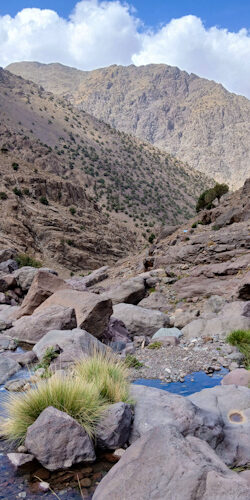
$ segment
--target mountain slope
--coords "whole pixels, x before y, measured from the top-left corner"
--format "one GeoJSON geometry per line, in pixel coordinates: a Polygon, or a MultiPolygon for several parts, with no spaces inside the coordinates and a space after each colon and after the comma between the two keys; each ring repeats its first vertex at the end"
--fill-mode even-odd
{"type": "Polygon", "coordinates": [[[131,66],[127,67],[113,66],[88,72],[84,72],[58,64],[45,64],[23,62],[9,65],[9,70],[42,85],[48,90],[64,96],[81,109],[85,110],[116,128],[146,140],[176,156],[186,161],[193,167],[221,181],[228,182],[232,188],[240,187],[249,174],[250,138],[250,101],[242,96],[238,96],[227,91],[220,85],[166,65],[150,65],[139,67],[131,66]]]}
{"type": "Polygon", "coordinates": [[[167,155],[124,134],[118,132],[84,112],[75,109],[65,101],[46,92],[36,85],[6,71],[0,69],[0,104],[1,114],[0,137],[0,219],[1,245],[12,245],[23,251],[33,252],[47,261],[55,260],[64,266],[74,270],[98,267],[102,263],[111,263],[144,244],[155,224],[161,220],[172,223],[182,221],[193,213],[195,200],[201,191],[211,183],[208,179],[167,155]]]}

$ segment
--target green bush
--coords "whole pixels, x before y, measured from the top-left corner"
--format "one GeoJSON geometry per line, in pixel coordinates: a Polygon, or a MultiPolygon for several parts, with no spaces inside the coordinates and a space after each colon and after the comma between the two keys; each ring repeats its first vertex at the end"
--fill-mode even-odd
{"type": "Polygon", "coordinates": [[[58,353],[56,353],[54,347],[52,346],[47,348],[43,356],[41,361],[37,364],[36,363],[35,370],[36,370],[40,368],[45,368],[43,369],[48,370],[51,362],[58,357],[58,353]]]}
{"type": "Polygon", "coordinates": [[[135,356],[131,355],[127,355],[125,359],[125,363],[128,368],[133,368],[138,369],[143,366],[143,362],[142,364],[135,356]]]}
{"type": "Polygon", "coordinates": [[[1,200],[5,200],[8,199],[8,195],[4,192],[0,192],[0,198],[1,200]]]}
{"type": "Polygon", "coordinates": [[[48,199],[44,196],[41,196],[39,199],[40,203],[42,203],[44,205],[49,205],[48,199]]]}
{"type": "Polygon", "coordinates": [[[13,162],[12,165],[13,170],[16,171],[19,169],[19,164],[15,162],[13,162]]]}
{"type": "Polygon", "coordinates": [[[206,190],[201,194],[197,202],[196,207],[196,211],[199,212],[200,210],[213,208],[212,207],[213,205],[213,201],[216,199],[220,200],[221,196],[226,193],[227,193],[229,189],[228,185],[216,183],[214,187],[206,190]]]}
{"type": "Polygon", "coordinates": [[[149,243],[151,243],[152,244],[155,238],[155,234],[153,233],[151,233],[148,239],[149,243]]]}
{"type": "Polygon", "coordinates": [[[20,197],[24,196],[22,194],[22,192],[19,188],[15,187],[13,188],[13,192],[16,196],[20,197]]]}
{"type": "Polygon", "coordinates": [[[70,210],[71,215],[75,215],[76,213],[76,209],[74,207],[70,207],[69,212],[70,210]]]}
{"type": "Polygon", "coordinates": [[[197,222],[194,222],[191,227],[192,228],[196,228],[198,224],[197,222]]]}
{"type": "Polygon", "coordinates": [[[226,337],[226,342],[232,345],[237,347],[241,353],[245,356],[245,362],[246,368],[250,369],[250,330],[236,330],[232,332],[226,337]]]}
{"type": "Polygon", "coordinates": [[[149,344],[147,348],[150,349],[158,349],[162,347],[162,342],[158,341],[156,341],[154,342],[150,344],[149,344]]]}
{"type": "Polygon", "coordinates": [[[33,267],[38,268],[42,267],[42,262],[39,261],[28,255],[28,254],[21,253],[17,255],[16,259],[15,259],[19,267],[29,266],[33,267]]]}

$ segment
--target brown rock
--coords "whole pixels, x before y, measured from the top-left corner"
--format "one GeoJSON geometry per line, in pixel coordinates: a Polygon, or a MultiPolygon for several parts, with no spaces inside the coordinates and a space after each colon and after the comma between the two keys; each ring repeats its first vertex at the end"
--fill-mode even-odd
{"type": "Polygon", "coordinates": [[[221,382],[222,385],[237,385],[242,386],[249,387],[250,381],[250,371],[243,368],[238,368],[236,369],[231,371],[231,372],[224,376],[221,382]]]}
{"type": "MultiPolygon", "coordinates": [[[[42,310],[48,307],[58,305],[66,307],[71,307],[75,309],[78,327],[86,330],[90,333],[97,337],[101,337],[103,332],[107,326],[112,312],[112,304],[111,300],[96,294],[88,292],[81,292],[76,290],[64,289],[56,292],[43,303],[39,307],[35,312],[42,312],[42,310]]],[[[61,329],[59,328],[50,328],[53,329],[61,329]]]]}
{"type": "Polygon", "coordinates": [[[35,310],[41,304],[56,291],[62,288],[67,288],[68,286],[64,281],[53,274],[42,270],[38,270],[35,275],[32,282],[31,286],[28,292],[17,315],[17,319],[25,315],[31,315],[35,310]]]}

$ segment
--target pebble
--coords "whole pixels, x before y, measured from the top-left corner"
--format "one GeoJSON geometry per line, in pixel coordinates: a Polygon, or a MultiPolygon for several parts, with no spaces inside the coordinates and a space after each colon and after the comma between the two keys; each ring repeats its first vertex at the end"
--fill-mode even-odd
{"type": "Polygon", "coordinates": [[[50,490],[50,484],[48,482],[42,481],[41,483],[40,481],[39,488],[40,489],[45,492],[50,490]]]}

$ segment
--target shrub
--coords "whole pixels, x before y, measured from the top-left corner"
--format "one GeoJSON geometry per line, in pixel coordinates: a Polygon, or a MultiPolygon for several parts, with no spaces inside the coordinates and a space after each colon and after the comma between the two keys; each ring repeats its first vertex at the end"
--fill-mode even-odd
{"type": "Polygon", "coordinates": [[[15,260],[19,266],[20,267],[29,266],[33,267],[38,268],[42,267],[42,263],[39,261],[28,255],[28,254],[21,253],[19,254],[18,254],[15,260]]]}
{"type": "Polygon", "coordinates": [[[112,354],[108,355],[104,355],[100,353],[96,353],[91,357],[80,361],[76,363],[74,371],[76,377],[84,383],[94,383],[95,387],[97,387],[101,397],[108,403],[113,403],[121,401],[128,402],[129,400],[129,384],[127,379],[128,375],[126,365],[119,360],[116,359],[112,354]]]}
{"type": "Polygon", "coordinates": [[[198,223],[196,222],[194,222],[191,227],[192,228],[197,228],[198,223]]]}
{"type": "Polygon", "coordinates": [[[13,193],[17,196],[22,197],[22,192],[19,188],[15,187],[14,186],[13,193]]]}
{"type": "Polygon", "coordinates": [[[41,196],[39,199],[40,203],[41,203],[45,205],[49,205],[48,199],[44,196],[41,196]]]}
{"type": "Polygon", "coordinates": [[[250,330],[236,330],[232,332],[226,337],[226,342],[232,345],[237,347],[241,353],[245,356],[245,364],[248,369],[250,369],[250,330]]]}
{"type": "Polygon", "coordinates": [[[160,341],[156,341],[148,345],[148,349],[160,349],[158,348],[162,347],[162,343],[160,341]]]}
{"type": "Polygon", "coordinates": [[[216,183],[214,187],[204,191],[200,196],[197,202],[196,207],[196,211],[198,212],[203,209],[209,209],[213,207],[212,203],[217,197],[218,201],[219,201],[222,195],[228,192],[229,188],[226,184],[222,184],[216,183]]]}
{"type": "Polygon", "coordinates": [[[142,364],[135,356],[131,355],[127,355],[125,359],[125,363],[127,367],[132,368],[138,369],[143,366],[143,362],[142,364]]]}
{"type": "Polygon", "coordinates": [[[13,162],[12,165],[13,170],[16,171],[18,170],[19,166],[19,164],[15,162],[13,162]]]}
{"type": "Polygon", "coordinates": [[[71,215],[75,215],[76,213],[76,209],[74,207],[70,207],[69,212],[70,210],[71,215]]]}
{"type": "Polygon", "coordinates": [[[1,200],[5,200],[8,199],[8,195],[4,192],[0,192],[0,198],[1,200]]]}
{"type": "Polygon", "coordinates": [[[149,243],[151,243],[152,244],[155,238],[155,234],[153,233],[151,233],[148,239],[149,243]]]}
{"type": "Polygon", "coordinates": [[[10,393],[4,403],[4,409],[7,417],[1,425],[1,433],[8,439],[23,442],[25,438],[28,427],[34,422],[45,408],[52,406],[60,410],[65,412],[78,421],[85,429],[89,435],[93,435],[95,426],[98,420],[106,406],[101,397],[97,386],[92,383],[86,383],[82,384],[79,379],[75,379],[72,377],[55,375],[49,379],[38,382],[35,387],[18,395],[10,393]]]}
{"type": "Polygon", "coordinates": [[[52,360],[57,358],[58,356],[58,354],[55,350],[53,346],[49,347],[48,347],[45,352],[41,361],[37,364],[36,363],[35,370],[36,370],[40,368],[45,368],[43,369],[48,370],[51,362],[52,360]]]}

